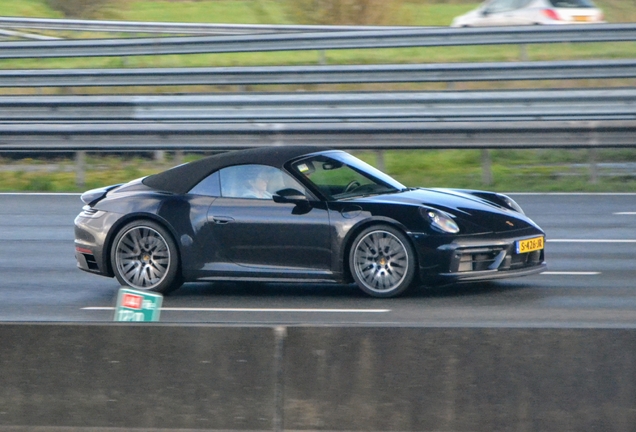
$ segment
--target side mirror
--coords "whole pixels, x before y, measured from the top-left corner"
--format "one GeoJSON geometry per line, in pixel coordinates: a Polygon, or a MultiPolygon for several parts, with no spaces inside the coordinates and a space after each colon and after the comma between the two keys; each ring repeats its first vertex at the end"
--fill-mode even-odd
{"type": "Polygon", "coordinates": [[[272,197],[275,203],[292,203],[296,204],[303,203],[307,203],[308,201],[307,197],[301,192],[295,189],[291,188],[288,188],[277,191],[272,197]]]}
{"type": "Polygon", "coordinates": [[[482,10],[481,13],[482,16],[488,16],[490,14],[490,10],[487,8],[486,8],[482,10]]]}

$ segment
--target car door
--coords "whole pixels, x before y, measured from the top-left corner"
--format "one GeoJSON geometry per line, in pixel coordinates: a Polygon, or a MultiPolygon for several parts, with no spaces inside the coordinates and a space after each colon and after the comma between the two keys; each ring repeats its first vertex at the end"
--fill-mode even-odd
{"type": "Polygon", "coordinates": [[[482,16],[479,22],[479,26],[497,26],[514,25],[515,18],[516,0],[496,0],[489,3],[482,12],[482,16]]]}
{"type": "Polygon", "coordinates": [[[300,191],[307,196],[307,191],[289,175],[277,168],[258,165],[239,165],[225,168],[220,171],[221,187],[221,196],[212,203],[208,211],[207,223],[215,245],[222,248],[226,257],[232,262],[248,270],[255,270],[286,273],[290,272],[331,271],[331,248],[329,214],[325,204],[318,201],[303,204],[283,203],[276,203],[270,196],[278,190],[291,187],[300,191]],[[259,196],[250,190],[253,184],[251,180],[264,174],[268,179],[267,195],[259,196]]]}
{"type": "Polygon", "coordinates": [[[536,24],[537,20],[536,14],[538,12],[536,7],[530,7],[531,0],[513,0],[512,5],[512,10],[508,14],[508,25],[531,25],[536,24]]]}

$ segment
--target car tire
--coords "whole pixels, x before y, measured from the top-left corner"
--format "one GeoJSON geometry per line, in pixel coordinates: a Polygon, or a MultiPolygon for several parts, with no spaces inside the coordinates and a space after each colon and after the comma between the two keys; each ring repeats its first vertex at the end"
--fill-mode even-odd
{"type": "Polygon", "coordinates": [[[367,228],[358,234],[352,243],[349,255],[349,267],[353,278],[360,289],[371,296],[384,298],[398,296],[410,287],[415,278],[417,265],[414,250],[406,236],[399,230],[387,225],[376,225],[367,228]]]}
{"type": "Polygon", "coordinates": [[[182,285],[182,280],[179,269],[179,251],[169,232],[159,224],[148,220],[138,220],[125,225],[118,233],[115,238],[111,250],[111,263],[115,276],[121,285],[136,289],[166,294],[176,289],[182,285]]]}

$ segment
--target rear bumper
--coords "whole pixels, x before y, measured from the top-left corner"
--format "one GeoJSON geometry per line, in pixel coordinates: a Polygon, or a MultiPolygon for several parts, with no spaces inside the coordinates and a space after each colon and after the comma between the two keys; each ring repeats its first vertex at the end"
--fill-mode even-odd
{"type": "Polygon", "coordinates": [[[107,241],[107,234],[112,226],[122,215],[111,213],[105,213],[99,217],[83,217],[81,214],[75,218],[75,254],[78,268],[88,272],[109,277],[113,276],[109,263],[108,248],[106,247],[107,241]]]}
{"type": "Polygon", "coordinates": [[[75,255],[77,263],[77,267],[82,270],[93,273],[101,274],[101,272],[95,258],[93,251],[77,243],[75,245],[75,255]]]}

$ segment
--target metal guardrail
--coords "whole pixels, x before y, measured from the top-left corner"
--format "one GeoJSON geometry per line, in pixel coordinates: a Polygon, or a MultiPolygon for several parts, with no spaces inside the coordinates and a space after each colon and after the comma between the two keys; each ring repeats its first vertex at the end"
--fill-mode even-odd
{"type": "Polygon", "coordinates": [[[317,66],[228,67],[210,68],[177,68],[107,69],[0,70],[0,87],[59,87],[82,86],[153,86],[176,85],[255,85],[278,84],[323,84],[401,82],[447,82],[470,81],[604,79],[636,77],[636,60],[622,60],[552,61],[530,62],[420,64],[317,66]]]}
{"type": "Polygon", "coordinates": [[[60,40],[60,38],[49,36],[29,33],[0,29],[0,36],[10,38],[14,37],[27,39],[40,40],[60,40]]]}
{"type": "Polygon", "coordinates": [[[107,122],[162,121],[175,122],[281,122],[285,123],[308,122],[353,122],[370,121],[379,123],[400,121],[445,122],[469,121],[556,120],[605,120],[636,119],[636,89],[607,89],[545,90],[434,92],[395,92],[319,93],[167,95],[137,96],[133,95],[111,96],[0,96],[0,119],[4,122],[18,121],[107,122]]]}
{"type": "Polygon", "coordinates": [[[494,28],[435,28],[404,30],[358,31],[226,36],[144,38],[120,39],[97,39],[85,40],[0,42],[0,58],[43,58],[148,55],[278,51],[386,48],[467,45],[516,44],[574,42],[636,41],[636,24],[603,24],[580,26],[537,26],[494,28]]]}
{"type": "MultiPolygon", "coordinates": [[[[375,93],[221,94],[166,96],[72,96],[0,97],[0,151],[216,150],[269,145],[295,144],[318,145],[337,148],[562,148],[633,147],[636,128],[636,89],[598,89],[588,90],[375,93]]],[[[458,29],[440,28],[397,30],[350,31],[210,37],[181,37],[0,43],[0,58],[102,56],[294,50],[573,42],[636,41],[636,24],[617,25],[458,29]]],[[[548,62],[505,64],[409,65],[260,68],[215,68],[210,79],[233,84],[255,84],[254,79],[281,83],[276,79],[360,82],[364,78],[371,80],[425,80],[439,81],[518,78],[535,79],[633,77],[635,63],[631,60],[610,61],[548,62]]],[[[32,85],[65,81],[69,86],[101,78],[116,85],[120,78],[152,82],[151,70],[123,70],[115,71],[22,71],[4,71],[0,77],[3,86],[13,86],[25,79],[32,85]],[[74,84],[67,80],[74,75],[74,84]]],[[[157,80],[186,79],[187,72],[198,76],[188,83],[218,84],[218,81],[196,81],[211,68],[160,71],[157,80]]]]}
{"type": "Polygon", "coordinates": [[[145,22],[101,20],[52,19],[40,18],[7,17],[0,17],[0,28],[76,31],[133,33],[190,34],[254,34],[277,33],[318,32],[374,30],[393,30],[414,28],[411,26],[353,26],[321,25],[284,25],[250,24],[192,23],[157,22],[145,22]]]}
{"type": "Polygon", "coordinates": [[[58,151],[199,150],[219,150],[271,145],[318,145],[333,148],[358,149],[417,149],[560,148],[634,147],[635,120],[619,121],[557,121],[551,122],[535,121],[513,122],[446,122],[436,123],[416,122],[374,123],[322,123],[216,124],[204,123],[169,124],[163,123],[104,124],[0,124],[0,151],[58,151]]]}

